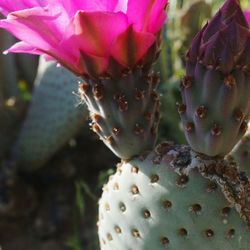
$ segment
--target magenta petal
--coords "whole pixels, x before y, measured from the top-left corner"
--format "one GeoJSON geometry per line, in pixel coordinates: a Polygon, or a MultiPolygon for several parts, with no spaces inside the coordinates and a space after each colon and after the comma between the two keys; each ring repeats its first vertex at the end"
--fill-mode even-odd
{"type": "Polygon", "coordinates": [[[250,25],[250,10],[248,11],[246,11],[244,12],[246,19],[247,20],[249,25],[250,25]]]}
{"type": "Polygon", "coordinates": [[[119,36],[112,47],[112,51],[111,53],[112,55],[118,62],[126,67],[132,67],[141,60],[148,50],[152,45],[155,42],[156,38],[155,36],[149,33],[137,32],[133,30],[132,26],[131,25],[128,29],[119,36]]]}
{"type": "Polygon", "coordinates": [[[43,52],[39,50],[35,47],[28,44],[22,41],[20,42],[19,42],[15,44],[11,47],[5,51],[4,50],[4,54],[6,54],[10,52],[13,53],[27,53],[31,54],[40,55],[44,53],[45,52],[43,52]]]}
{"type": "Polygon", "coordinates": [[[163,24],[166,18],[166,15],[164,9],[168,2],[168,0],[129,0],[128,3],[128,8],[127,13],[129,22],[134,25],[135,29],[138,31],[152,32],[155,33],[159,31],[163,24]]]}
{"type": "Polygon", "coordinates": [[[166,17],[164,8],[168,0],[20,0],[16,1],[12,0],[0,0],[0,11],[8,17],[0,21],[0,27],[5,29],[22,41],[9,48],[6,52],[41,54],[46,55],[59,61],[63,65],[78,75],[85,74],[89,74],[95,76],[105,73],[108,63],[112,58],[127,67],[139,62],[146,53],[149,48],[156,40],[156,36],[166,17]]]}
{"type": "Polygon", "coordinates": [[[72,18],[76,13],[76,12],[80,10],[88,12],[95,12],[99,11],[106,12],[113,12],[116,7],[118,3],[118,0],[74,0],[75,1],[69,0],[59,0],[64,7],[65,9],[72,18]]]}
{"type": "Polygon", "coordinates": [[[0,11],[3,15],[7,16],[10,12],[12,12],[25,9],[36,7],[41,6],[39,7],[46,6],[47,2],[47,0],[19,0],[14,2],[16,3],[13,3],[13,0],[1,0],[0,5],[0,11]]]}
{"type": "Polygon", "coordinates": [[[117,37],[120,34],[127,28],[127,19],[125,15],[121,12],[117,13],[99,12],[83,12],[81,11],[77,13],[74,21],[75,27],[75,33],[79,42],[79,46],[83,52],[94,55],[102,57],[109,55],[110,48],[113,42],[117,37]]]}
{"type": "Polygon", "coordinates": [[[47,49],[52,46],[57,46],[60,40],[62,35],[60,33],[57,29],[54,21],[58,16],[53,16],[48,13],[44,9],[37,7],[38,8],[29,9],[21,11],[17,11],[12,13],[8,15],[8,19],[0,20],[0,27],[5,29],[12,33],[18,38],[36,47],[41,47],[39,48],[47,49]]]}
{"type": "Polygon", "coordinates": [[[118,12],[120,11],[124,13],[127,13],[128,4],[128,0],[118,0],[118,1],[114,10],[114,12],[118,12]]]}
{"type": "Polygon", "coordinates": [[[156,0],[151,10],[151,13],[149,17],[148,18],[147,28],[146,31],[148,32],[155,33],[159,32],[163,25],[167,17],[166,13],[164,10],[167,4],[168,4],[168,0],[158,0],[157,2],[156,0]]]}
{"type": "MultiPolygon", "coordinates": [[[[74,39],[71,39],[70,34],[72,30],[67,31],[67,27],[72,27],[69,25],[62,28],[63,23],[60,22],[60,14],[51,14],[50,10],[45,9],[38,7],[35,8],[19,11],[14,12],[8,15],[8,19],[0,20],[0,27],[4,28],[13,34],[18,38],[30,46],[31,51],[28,53],[37,53],[37,51],[41,51],[41,54],[47,54],[53,57],[74,72],[79,73],[83,72],[77,63],[79,62],[80,58],[79,50],[76,43],[74,39]],[[33,48],[37,48],[36,52],[33,48]],[[78,54],[74,52],[78,50],[78,54]],[[67,34],[69,37],[65,37],[67,34]]],[[[26,53],[28,48],[26,47],[26,53]]],[[[52,10],[53,12],[56,10],[52,10]]]]}

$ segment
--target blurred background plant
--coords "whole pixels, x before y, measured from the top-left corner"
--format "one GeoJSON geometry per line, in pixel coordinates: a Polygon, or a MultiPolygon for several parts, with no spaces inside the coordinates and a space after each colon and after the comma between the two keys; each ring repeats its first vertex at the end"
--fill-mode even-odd
{"type": "MultiPolygon", "coordinates": [[[[96,231],[97,209],[97,202],[103,185],[114,171],[114,167],[118,160],[98,139],[88,128],[88,121],[84,106],[77,95],[77,79],[68,72],[52,63],[38,62],[38,58],[34,56],[12,54],[8,55],[0,55],[0,223],[0,245],[5,250],[62,250],[66,249],[79,250],[98,250],[98,243],[96,231]]],[[[168,13],[168,22],[162,33],[162,52],[154,70],[160,73],[161,80],[160,91],[162,95],[161,121],[159,138],[172,140],[179,143],[185,142],[176,105],[180,100],[179,87],[180,79],[184,76],[185,53],[195,35],[202,25],[217,11],[223,0],[171,0],[168,13]]],[[[14,38],[0,30],[0,50],[2,51],[14,43],[14,38]]],[[[241,0],[242,5],[245,9],[250,8],[249,0],[241,0]]]]}

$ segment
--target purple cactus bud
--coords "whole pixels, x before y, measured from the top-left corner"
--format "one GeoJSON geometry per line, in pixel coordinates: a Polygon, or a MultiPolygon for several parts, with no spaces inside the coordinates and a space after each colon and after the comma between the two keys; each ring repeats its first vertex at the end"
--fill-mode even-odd
{"type": "Polygon", "coordinates": [[[238,0],[226,0],[222,7],[209,23],[208,22],[196,36],[193,41],[187,55],[186,75],[181,85],[182,98],[182,102],[185,107],[185,112],[180,112],[186,137],[193,150],[211,156],[223,156],[230,152],[234,146],[244,134],[247,128],[246,124],[250,116],[250,104],[249,100],[250,90],[250,32],[249,25],[242,11],[238,0]]]}
{"type": "Polygon", "coordinates": [[[239,66],[243,67],[248,70],[250,69],[249,59],[250,51],[249,44],[250,46],[249,26],[237,0],[228,0],[209,23],[197,34],[187,55],[187,59],[192,62],[198,61],[205,66],[208,67],[220,70],[224,74],[228,74],[232,71],[234,67],[239,66]]]}

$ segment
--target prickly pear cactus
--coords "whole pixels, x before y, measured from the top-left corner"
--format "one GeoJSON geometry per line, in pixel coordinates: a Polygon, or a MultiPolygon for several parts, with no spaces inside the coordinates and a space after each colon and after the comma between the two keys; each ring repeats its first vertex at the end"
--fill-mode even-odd
{"type": "Polygon", "coordinates": [[[236,146],[233,150],[231,154],[240,166],[240,170],[245,171],[248,176],[250,177],[250,132],[249,130],[246,134],[236,146]]]}
{"type": "Polygon", "coordinates": [[[249,27],[237,0],[228,0],[211,21],[197,34],[187,55],[186,75],[181,83],[182,101],[183,103],[178,106],[186,136],[188,142],[195,151],[211,156],[223,156],[230,152],[234,146],[246,132],[250,113],[250,104],[249,100],[250,90],[250,65],[249,61],[250,53],[250,31],[249,27]]]}
{"type": "MultiPolygon", "coordinates": [[[[117,172],[110,179],[108,183],[104,188],[102,197],[99,203],[99,237],[102,250],[160,250],[164,249],[181,250],[209,250],[213,249],[220,250],[248,250],[250,246],[250,232],[238,213],[229,204],[222,193],[218,184],[202,176],[197,169],[197,156],[192,157],[188,147],[174,146],[168,143],[163,143],[144,158],[138,158],[118,165],[117,172]]],[[[213,163],[209,162],[210,170],[213,163]]],[[[229,172],[235,172],[233,167],[229,172]]]]}
{"type": "Polygon", "coordinates": [[[86,108],[82,105],[79,106],[79,101],[72,92],[76,92],[78,87],[77,78],[65,69],[61,67],[58,68],[55,63],[49,64],[45,62],[40,62],[35,89],[27,116],[23,124],[17,141],[13,151],[13,158],[16,159],[23,169],[28,170],[33,170],[40,167],[61,147],[82,128],[87,118],[86,108]]]}

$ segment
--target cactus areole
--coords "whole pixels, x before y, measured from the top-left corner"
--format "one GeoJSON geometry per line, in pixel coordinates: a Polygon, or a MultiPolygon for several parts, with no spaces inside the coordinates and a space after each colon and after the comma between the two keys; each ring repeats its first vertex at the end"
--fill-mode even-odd
{"type": "Polygon", "coordinates": [[[180,105],[179,109],[187,140],[193,149],[198,152],[211,156],[223,156],[230,152],[235,144],[239,141],[246,131],[250,112],[250,103],[249,99],[250,91],[250,31],[249,26],[239,5],[238,1],[234,0],[228,0],[211,21],[207,23],[194,39],[190,49],[187,54],[186,63],[186,75],[181,84],[181,90],[183,103],[180,105]]]}

